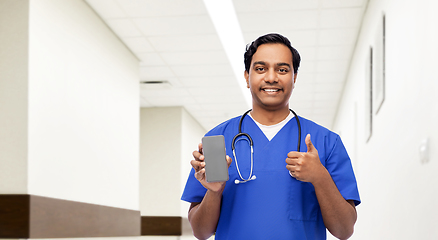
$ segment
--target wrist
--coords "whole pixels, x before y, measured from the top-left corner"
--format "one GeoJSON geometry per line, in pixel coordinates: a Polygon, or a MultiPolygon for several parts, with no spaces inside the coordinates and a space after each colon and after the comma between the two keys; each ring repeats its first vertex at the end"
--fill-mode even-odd
{"type": "Polygon", "coordinates": [[[327,169],[323,166],[322,166],[321,170],[317,176],[312,183],[313,184],[315,188],[319,186],[324,185],[328,181],[332,181],[331,175],[330,174],[327,169]]]}
{"type": "Polygon", "coordinates": [[[221,197],[225,187],[225,181],[220,187],[212,188],[207,189],[207,193],[208,193],[213,196],[216,196],[221,197]]]}

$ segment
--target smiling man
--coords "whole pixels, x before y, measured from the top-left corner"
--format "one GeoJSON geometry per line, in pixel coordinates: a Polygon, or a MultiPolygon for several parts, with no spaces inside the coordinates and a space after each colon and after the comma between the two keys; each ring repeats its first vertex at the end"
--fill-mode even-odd
{"type": "Polygon", "coordinates": [[[251,65],[244,73],[247,85],[251,92],[253,101],[253,109],[250,115],[263,125],[270,125],[275,124],[285,119],[290,112],[288,107],[289,105],[289,100],[293,90],[297,75],[297,70],[294,70],[292,58],[292,53],[287,46],[279,43],[273,43],[260,45],[252,57],[251,65]]]}
{"type": "Polygon", "coordinates": [[[209,131],[205,136],[221,135],[225,137],[229,175],[230,180],[226,182],[206,182],[205,165],[202,144],[193,152],[192,169],[183,194],[182,199],[191,203],[189,218],[194,234],[198,239],[206,239],[216,232],[215,239],[326,239],[326,228],[339,239],[347,239],[352,235],[357,216],[355,206],[361,203],[350,159],[338,135],[321,126],[294,113],[289,108],[289,100],[295,85],[300,61],[299,53],[291,45],[288,39],[278,34],[266,34],[248,45],[244,56],[245,68],[244,76],[252,96],[252,109],[241,116],[228,120],[209,131]],[[253,142],[253,151],[246,142],[253,142]],[[301,138],[301,133],[306,134],[305,140],[301,138]],[[300,145],[306,146],[305,150],[300,145]]]}

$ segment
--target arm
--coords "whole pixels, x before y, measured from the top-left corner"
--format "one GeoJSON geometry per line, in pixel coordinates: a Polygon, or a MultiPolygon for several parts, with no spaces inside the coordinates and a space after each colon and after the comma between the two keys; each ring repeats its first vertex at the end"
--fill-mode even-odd
{"type": "Polygon", "coordinates": [[[220,207],[222,192],[216,193],[208,191],[205,196],[201,203],[191,203],[188,218],[192,228],[194,236],[199,239],[207,239],[215,233],[220,214],[220,207]]]}
{"type": "Polygon", "coordinates": [[[340,239],[348,239],[353,233],[354,227],[357,217],[356,210],[353,201],[346,201],[340,193],[326,168],[321,164],[317,150],[313,145],[310,139],[310,135],[307,135],[306,140],[306,144],[308,149],[308,153],[298,152],[290,152],[286,161],[288,165],[286,167],[290,172],[292,176],[301,181],[305,182],[309,182],[313,184],[318,201],[325,226],[334,236],[340,239]]]}
{"type": "Polygon", "coordinates": [[[318,180],[312,183],[315,189],[315,192],[319,203],[325,226],[334,236],[340,239],[348,239],[353,233],[354,227],[357,217],[355,206],[353,201],[351,200],[346,201],[342,196],[336,186],[327,170],[324,168],[326,174],[322,173],[318,180]]]}
{"type": "MultiPolygon", "coordinates": [[[[195,159],[190,162],[195,171],[195,177],[207,190],[207,191],[201,203],[191,203],[188,216],[194,235],[199,239],[207,239],[215,233],[220,214],[220,210],[222,194],[226,182],[216,182],[210,183],[206,182],[205,173],[205,166],[204,157],[202,154],[202,144],[199,144],[198,151],[194,151],[193,155],[195,159]]],[[[229,167],[231,163],[231,159],[228,155],[227,161],[229,167]]]]}

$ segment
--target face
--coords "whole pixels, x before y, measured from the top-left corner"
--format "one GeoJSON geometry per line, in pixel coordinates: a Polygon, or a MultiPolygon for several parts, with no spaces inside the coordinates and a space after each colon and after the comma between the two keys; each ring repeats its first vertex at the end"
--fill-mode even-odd
{"type": "Polygon", "coordinates": [[[258,47],[252,58],[249,73],[245,71],[245,77],[247,85],[251,92],[253,100],[253,108],[261,108],[267,110],[275,110],[289,107],[289,101],[296,79],[296,75],[294,72],[292,61],[292,54],[289,48],[282,44],[263,44],[258,47]]]}

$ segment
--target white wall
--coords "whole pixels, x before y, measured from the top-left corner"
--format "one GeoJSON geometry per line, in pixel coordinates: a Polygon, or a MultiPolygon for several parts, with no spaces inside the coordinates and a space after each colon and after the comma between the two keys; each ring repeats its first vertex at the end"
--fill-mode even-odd
{"type": "Polygon", "coordinates": [[[28,153],[27,148],[28,143],[27,128],[28,104],[27,98],[28,92],[28,46],[29,4],[27,0],[2,0],[0,3],[0,127],[0,193],[8,194],[27,193],[27,157],[28,153]]]}
{"type": "Polygon", "coordinates": [[[1,7],[2,29],[2,41],[0,45],[7,44],[5,48],[11,48],[11,52],[0,57],[1,64],[1,102],[9,101],[5,107],[8,118],[1,117],[2,135],[5,128],[7,134],[0,137],[2,147],[11,145],[13,154],[2,155],[1,164],[11,164],[12,173],[5,176],[16,175],[19,181],[5,181],[11,190],[2,186],[1,193],[13,193],[29,194],[137,210],[139,206],[139,155],[139,93],[138,60],[109,29],[83,0],[32,0],[13,2],[21,3],[23,8],[9,14],[10,9],[1,7]],[[8,26],[6,33],[9,39],[4,40],[4,26],[8,26]],[[7,22],[2,21],[8,16],[7,22]]]}
{"type": "Polygon", "coordinates": [[[437,178],[438,162],[438,107],[437,103],[438,80],[435,72],[438,50],[438,32],[436,24],[438,20],[438,2],[425,0],[388,0],[384,1],[370,0],[354,56],[335,125],[335,130],[341,133],[350,155],[356,157],[353,161],[363,203],[358,208],[358,220],[355,233],[351,239],[437,239],[438,208],[435,207],[435,201],[438,197],[437,178]],[[365,127],[365,104],[366,64],[369,47],[374,44],[376,31],[383,12],[386,14],[386,96],[381,109],[374,117],[372,138],[366,143],[365,127]],[[421,141],[427,137],[430,141],[430,162],[424,163],[420,162],[419,147],[421,141]]]}
{"type": "Polygon", "coordinates": [[[145,216],[181,216],[187,218],[189,204],[181,201],[180,198],[188,176],[191,167],[190,162],[193,159],[192,152],[197,149],[197,146],[206,131],[183,107],[163,107],[161,108],[141,108],[140,133],[140,140],[141,146],[140,153],[141,165],[140,170],[141,174],[140,179],[140,193],[141,205],[140,203],[141,214],[145,216]]]}
{"type": "Polygon", "coordinates": [[[182,107],[169,107],[167,108],[141,108],[140,133],[140,205],[141,215],[146,216],[180,216],[180,192],[181,144],[181,135],[182,107]]]}
{"type": "MultiPolygon", "coordinates": [[[[185,186],[191,167],[190,161],[194,159],[192,153],[198,149],[198,145],[207,131],[183,108],[182,115],[182,140],[181,157],[181,174],[180,197],[185,187],[185,186]]],[[[184,201],[180,201],[181,203],[181,216],[187,217],[188,211],[190,204],[184,201]]]]}
{"type": "Polygon", "coordinates": [[[166,107],[164,108],[141,108],[140,133],[140,208],[142,216],[181,216],[183,218],[183,236],[179,237],[142,237],[142,239],[194,239],[187,221],[188,211],[190,204],[180,200],[189,173],[191,169],[190,161],[193,159],[192,153],[197,147],[206,131],[183,107],[166,107]]]}

